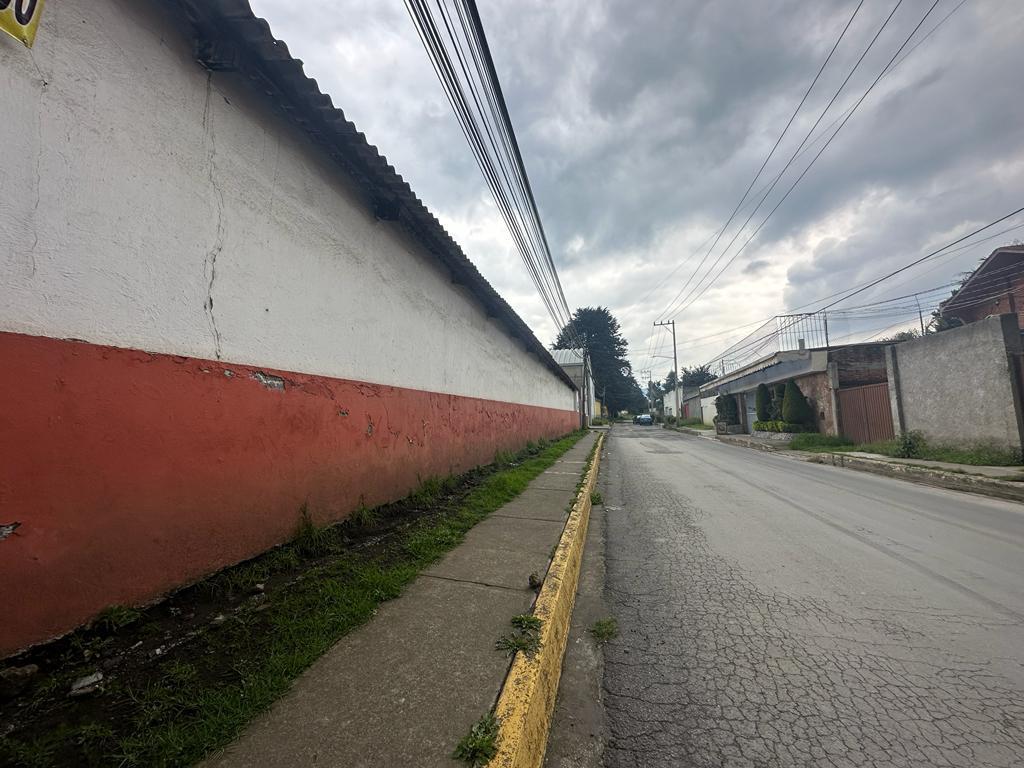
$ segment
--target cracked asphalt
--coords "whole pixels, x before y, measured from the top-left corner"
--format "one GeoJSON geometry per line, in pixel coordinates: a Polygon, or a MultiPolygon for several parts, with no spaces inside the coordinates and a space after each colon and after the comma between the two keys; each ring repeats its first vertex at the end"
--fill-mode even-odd
{"type": "Polygon", "coordinates": [[[1024,506],[790,459],[652,428],[617,425],[609,439],[604,470],[607,512],[605,601],[619,622],[620,636],[605,648],[604,694],[609,735],[603,760],[608,768],[676,766],[1024,766],[1024,506]]]}

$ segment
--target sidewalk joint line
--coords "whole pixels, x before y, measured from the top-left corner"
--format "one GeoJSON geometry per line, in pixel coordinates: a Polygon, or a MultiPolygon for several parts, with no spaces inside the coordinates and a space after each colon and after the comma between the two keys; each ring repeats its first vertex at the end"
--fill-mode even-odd
{"type": "Polygon", "coordinates": [[[421,576],[430,578],[458,583],[470,584],[492,588],[496,588],[517,593],[525,593],[527,589],[512,587],[468,579],[462,579],[438,574],[422,573],[421,576]]]}
{"type": "MultiPolygon", "coordinates": [[[[490,517],[501,517],[507,519],[529,520],[534,521],[557,523],[564,522],[564,519],[559,520],[547,518],[530,517],[502,514],[499,512],[495,512],[490,515],[490,517]]],[[[566,517],[569,513],[565,513],[566,517]]]]}

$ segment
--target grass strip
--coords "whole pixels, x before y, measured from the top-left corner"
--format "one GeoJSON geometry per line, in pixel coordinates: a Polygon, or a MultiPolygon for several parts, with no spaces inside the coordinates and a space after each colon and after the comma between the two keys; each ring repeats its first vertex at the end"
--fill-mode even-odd
{"type": "Polygon", "coordinates": [[[803,433],[794,435],[788,446],[789,449],[810,452],[858,452],[871,453],[893,458],[905,458],[978,466],[1021,466],[1021,453],[989,442],[977,441],[956,445],[929,442],[918,436],[909,440],[898,438],[870,443],[856,444],[851,440],[842,436],[803,433]]]}
{"type": "MultiPolygon", "coordinates": [[[[351,523],[318,529],[303,513],[294,542],[207,579],[204,586],[215,595],[245,591],[282,572],[295,575],[279,588],[253,596],[263,598],[209,624],[164,659],[132,674],[108,674],[101,694],[91,699],[67,699],[67,682],[93,670],[90,665],[72,664],[38,681],[20,703],[15,729],[0,740],[0,765],[39,767],[71,765],[188,766],[237,737],[249,722],[286,692],[291,682],[344,635],[369,620],[382,602],[397,597],[419,572],[460,543],[474,525],[517,496],[585,434],[582,430],[553,443],[534,444],[516,456],[502,455],[496,464],[447,481],[429,480],[405,502],[427,511],[389,532],[374,546],[355,548],[346,545],[351,523]]],[[[385,516],[399,502],[358,516],[372,521],[385,516]]],[[[133,616],[131,629],[144,637],[147,627],[133,616]]]]}

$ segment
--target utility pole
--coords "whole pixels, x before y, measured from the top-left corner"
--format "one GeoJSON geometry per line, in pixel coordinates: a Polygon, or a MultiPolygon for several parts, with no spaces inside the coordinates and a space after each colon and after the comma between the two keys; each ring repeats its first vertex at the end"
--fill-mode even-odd
{"type": "Polygon", "coordinates": [[[919,299],[917,294],[914,295],[918,310],[922,339],[925,335],[925,325],[923,319],[923,315],[922,310],[919,299]]]}
{"type": "Polygon", "coordinates": [[[661,326],[671,326],[673,345],[673,361],[675,377],[674,397],[675,405],[675,409],[674,413],[677,426],[681,416],[680,412],[679,393],[680,382],[677,355],[675,323],[674,319],[669,321],[657,321],[652,324],[656,327],[661,326]]]}

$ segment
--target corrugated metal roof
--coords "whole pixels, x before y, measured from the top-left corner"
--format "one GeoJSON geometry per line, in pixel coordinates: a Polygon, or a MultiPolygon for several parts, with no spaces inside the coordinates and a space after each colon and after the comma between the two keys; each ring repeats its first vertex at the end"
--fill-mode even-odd
{"type": "Polygon", "coordinates": [[[254,90],[270,98],[276,107],[339,165],[367,195],[366,203],[378,218],[400,223],[442,264],[451,271],[453,282],[466,286],[483,305],[488,315],[497,319],[509,335],[520,340],[540,361],[574,390],[576,386],[526,324],[486,280],[407,183],[326,94],[321,92],[316,81],[305,75],[302,62],[292,57],[285,43],[274,38],[267,21],[255,16],[247,0],[163,0],[163,4],[181,17],[185,32],[191,36],[197,60],[211,70],[240,72],[246,76],[254,90]]]}
{"type": "Polygon", "coordinates": [[[550,351],[550,354],[559,365],[583,365],[583,354],[582,350],[576,349],[555,349],[550,351]]]}

